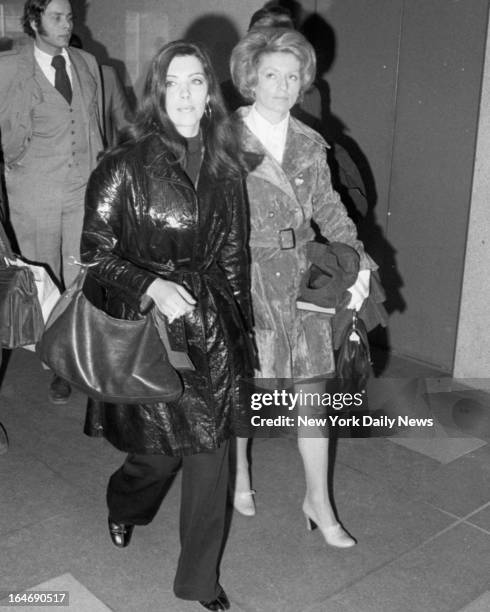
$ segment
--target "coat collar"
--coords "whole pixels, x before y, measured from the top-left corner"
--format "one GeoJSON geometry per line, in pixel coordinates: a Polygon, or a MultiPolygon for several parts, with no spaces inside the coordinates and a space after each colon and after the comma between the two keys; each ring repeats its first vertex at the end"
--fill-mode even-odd
{"type": "MultiPolygon", "coordinates": [[[[194,189],[194,185],[185,172],[179,163],[176,162],[172,153],[168,151],[160,137],[156,133],[151,135],[144,141],[143,162],[148,175],[157,180],[167,181],[177,183],[187,188],[194,189]]],[[[216,182],[216,179],[211,179],[207,170],[207,154],[205,150],[199,177],[198,184],[199,187],[204,181],[208,181],[216,182]]]]}
{"type": "Polygon", "coordinates": [[[249,113],[251,107],[241,107],[234,113],[241,124],[242,144],[246,153],[262,157],[263,161],[254,171],[255,176],[275,185],[291,197],[296,198],[291,182],[298,175],[318,159],[325,156],[325,150],[328,146],[322,137],[316,132],[290,115],[284,154],[282,164],[278,163],[264,148],[262,144],[246,125],[243,120],[249,113]]]}
{"type": "MultiPolygon", "coordinates": [[[[35,64],[34,47],[34,41],[30,40],[24,40],[15,47],[15,49],[18,54],[19,70],[25,75],[34,76],[36,63],[35,64]]],[[[80,66],[86,64],[83,58],[83,52],[77,49],[69,47],[66,50],[69,56],[71,64],[76,64],[76,68],[80,71],[80,66]]]]}
{"type": "Polygon", "coordinates": [[[157,180],[165,180],[182,184],[186,186],[190,186],[190,181],[186,178],[185,173],[181,167],[176,161],[172,153],[167,150],[163,142],[156,132],[148,136],[143,142],[143,151],[142,157],[146,172],[153,178],[157,180]]]}

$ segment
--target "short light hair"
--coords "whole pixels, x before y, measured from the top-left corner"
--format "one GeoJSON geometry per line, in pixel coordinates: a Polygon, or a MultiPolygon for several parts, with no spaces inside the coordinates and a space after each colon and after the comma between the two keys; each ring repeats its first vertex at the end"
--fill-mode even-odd
{"type": "Polygon", "coordinates": [[[234,48],[231,55],[230,65],[231,75],[235,86],[246,100],[252,102],[254,98],[254,91],[258,78],[258,66],[262,57],[267,54],[279,52],[284,53],[290,53],[298,59],[300,64],[300,76],[301,80],[300,97],[311,87],[316,75],[316,55],[312,46],[301,33],[294,30],[282,28],[271,28],[253,27],[234,48]]]}

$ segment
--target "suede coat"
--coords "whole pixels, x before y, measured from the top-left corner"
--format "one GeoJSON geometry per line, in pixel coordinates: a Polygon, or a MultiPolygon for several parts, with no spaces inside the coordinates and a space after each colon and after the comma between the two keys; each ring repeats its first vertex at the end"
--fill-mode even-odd
{"type": "Polygon", "coordinates": [[[301,279],[309,264],[306,255],[306,243],[314,239],[315,233],[311,225],[312,220],[317,224],[322,234],[331,241],[342,242],[351,246],[360,254],[360,269],[377,268],[365,253],[362,244],[358,239],[355,226],[349,217],[338,195],[332,188],[326,157],[327,144],[319,134],[293,117],[290,116],[282,165],[269,154],[243,121],[250,107],[243,107],[235,112],[242,123],[242,142],[246,152],[263,157],[262,161],[247,177],[251,224],[250,237],[252,292],[255,333],[260,365],[257,376],[263,378],[309,378],[331,373],[334,369],[330,319],[329,315],[297,310],[296,305],[301,279]],[[296,238],[296,248],[281,251],[278,232],[292,227],[296,238]]]}
{"type": "Polygon", "coordinates": [[[247,215],[243,180],[217,179],[210,175],[205,153],[196,188],[173,158],[158,136],[153,134],[138,144],[128,145],[106,157],[90,177],[86,198],[86,212],[82,237],[82,258],[106,288],[101,305],[112,316],[129,319],[137,318],[146,289],[158,277],[181,283],[197,300],[196,310],[169,325],[170,334],[186,342],[188,353],[196,369],[192,372],[181,372],[185,392],[177,402],[139,405],[120,405],[90,402],[85,433],[104,436],[121,451],[144,454],[163,454],[179,456],[214,450],[231,435],[234,418],[240,407],[239,379],[250,368],[248,334],[251,328],[251,314],[247,244],[247,215]]]}

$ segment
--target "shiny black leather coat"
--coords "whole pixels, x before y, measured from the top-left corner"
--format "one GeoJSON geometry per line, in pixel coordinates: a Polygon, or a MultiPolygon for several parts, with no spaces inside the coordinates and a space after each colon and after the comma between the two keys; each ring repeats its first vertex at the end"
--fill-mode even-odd
{"type": "Polygon", "coordinates": [[[140,405],[118,405],[89,401],[85,432],[91,435],[103,435],[119,449],[127,452],[149,454],[187,455],[214,449],[231,435],[235,416],[241,409],[238,385],[239,377],[249,372],[249,349],[248,332],[251,328],[251,315],[247,245],[247,214],[243,180],[215,180],[208,172],[205,154],[196,190],[179,165],[170,161],[171,157],[158,136],[150,136],[141,142],[124,148],[107,156],[92,174],[87,189],[85,218],[81,247],[83,262],[92,264],[91,273],[103,281],[106,288],[101,306],[112,316],[130,319],[138,318],[145,291],[155,278],[160,277],[183,284],[198,301],[194,312],[169,325],[170,333],[185,343],[197,371],[182,373],[184,393],[177,402],[140,405]]]}

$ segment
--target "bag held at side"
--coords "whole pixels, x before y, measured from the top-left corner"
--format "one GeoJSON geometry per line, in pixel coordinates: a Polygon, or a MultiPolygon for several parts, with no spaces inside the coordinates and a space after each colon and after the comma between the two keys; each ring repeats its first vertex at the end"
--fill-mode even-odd
{"type": "Polygon", "coordinates": [[[366,328],[362,320],[358,318],[356,311],[352,310],[352,321],[345,329],[342,337],[341,344],[336,356],[336,376],[341,382],[343,392],[361,392],[366,389],[367,382],[371,373],[371,360],[368,337],[366,328]]]}
{"type": "Polygon", "coordinates": [[[49,317],[43,336],[37,347],[41,359],[57,374],[79,389],[95,399],[112,403],[151,403],[176,400],[183,393],[183,385],[179,375],[169,362],[167,352],[155,327],[152,312],[137,320],[126,320],[112,317],[93,305],[82,292],[87,269],[83,268],[74,282],[63,294],[49,317]]]}
{"type": "Polygon", "coordinates": [[[37,342],[41,336],[43,328],[42,312],[32,271],[27,267],[15,264],[16,257],[13,253],[2,225],[0,223],[0,347],[12,349],[37,342]]]}

